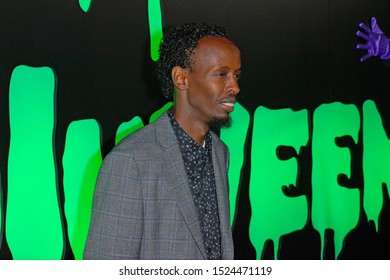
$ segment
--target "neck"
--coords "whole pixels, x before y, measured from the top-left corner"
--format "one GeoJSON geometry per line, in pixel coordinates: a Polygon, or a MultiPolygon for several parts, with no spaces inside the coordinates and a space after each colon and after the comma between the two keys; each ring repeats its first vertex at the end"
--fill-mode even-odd
{"type": "Polygon", "coordinates": [[[185,132],[195,141],[200,145],[204,145],[204,139],[209,129],[208,125],[195,120],[186,114],[177,110],[176,111],[174,106],[173,109],[173,115],[176,120],[185,132]]]}

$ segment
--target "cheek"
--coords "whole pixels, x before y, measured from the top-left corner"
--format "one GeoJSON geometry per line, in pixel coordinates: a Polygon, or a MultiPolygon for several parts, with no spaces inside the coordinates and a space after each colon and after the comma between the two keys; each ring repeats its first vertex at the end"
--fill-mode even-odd
{"type": "Polygon", "coordinates": [[[190,101],[193,106],[200,108],[206,108],[211,107],[212,101],[209,95],[204,91],[200,91],[195,95],[193,95],[190,101]]]}
{"type": "Polygon", "coordinates": [[[206,103],[205,106],[210,107],[214,107],[217,103],[218,98],[219,96],[219,92],[217,87],[213,86],[207,86],[209,87],[204,87],[203,90],[200,95],[199,98],[203,103],[206,103]]]}
{"type": "Polygon", "coordinates": [[[213,96],[213,87],[208,84],[205,81],[204,83],[200,83],[194,84],[194,88],[193,86],[191,93],[192,91],[191,98],[191,102],[200,103],[210,103],[211,100],[213,96]]]}
{"type": "Polygon", "coordinates": [[[223,81],[208,80],[204,80],[201,82],[194,83],[191,91],[190,98],[189,102],[196,107],[209,108],[208,110],[215,108],[218,104],[218,100],[223,92],[224,86],[223,81]]]}

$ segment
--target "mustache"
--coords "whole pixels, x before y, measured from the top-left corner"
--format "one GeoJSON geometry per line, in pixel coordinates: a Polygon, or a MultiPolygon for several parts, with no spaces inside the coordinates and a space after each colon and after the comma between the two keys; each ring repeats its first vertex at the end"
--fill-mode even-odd
{"type": "Polygon", "coordinates": [[[231,93],[226,96],[220,99],[220,102],[234,103],[237,102],[237,94],[235,93],[231,93]]]}

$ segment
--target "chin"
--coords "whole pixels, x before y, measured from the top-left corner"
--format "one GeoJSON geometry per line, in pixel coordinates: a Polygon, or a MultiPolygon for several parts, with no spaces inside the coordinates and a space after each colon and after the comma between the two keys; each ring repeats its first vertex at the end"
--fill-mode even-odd
{"type": "Polygon", "coordinates": [[[219,130],[223,128],[227,128],[231,126],[232,121],[230,115],[225,116],[227,117],[214,117],[210,120],[208,124],[211,130],[219,130]]]}

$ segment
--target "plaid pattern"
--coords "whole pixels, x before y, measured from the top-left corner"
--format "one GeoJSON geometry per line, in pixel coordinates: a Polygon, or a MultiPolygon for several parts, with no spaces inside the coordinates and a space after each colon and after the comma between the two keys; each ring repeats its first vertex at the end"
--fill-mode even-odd
{"type": "MultiPolygon", "coordinates": [[[[184,164],[176,138],[168,117],[166,113],[153,123],[135,132],[118,144],[104,160],[95,189],[92,218],[84,255],[84,259],[207,259],[207,255],[202,234],[184,164]]],[[[229,218],[227,170],[228,154],[227,148],[214,133],[213,136],[213,159],[221,232],[222,259],[233,259],[233,244],[229,218]]]]}

